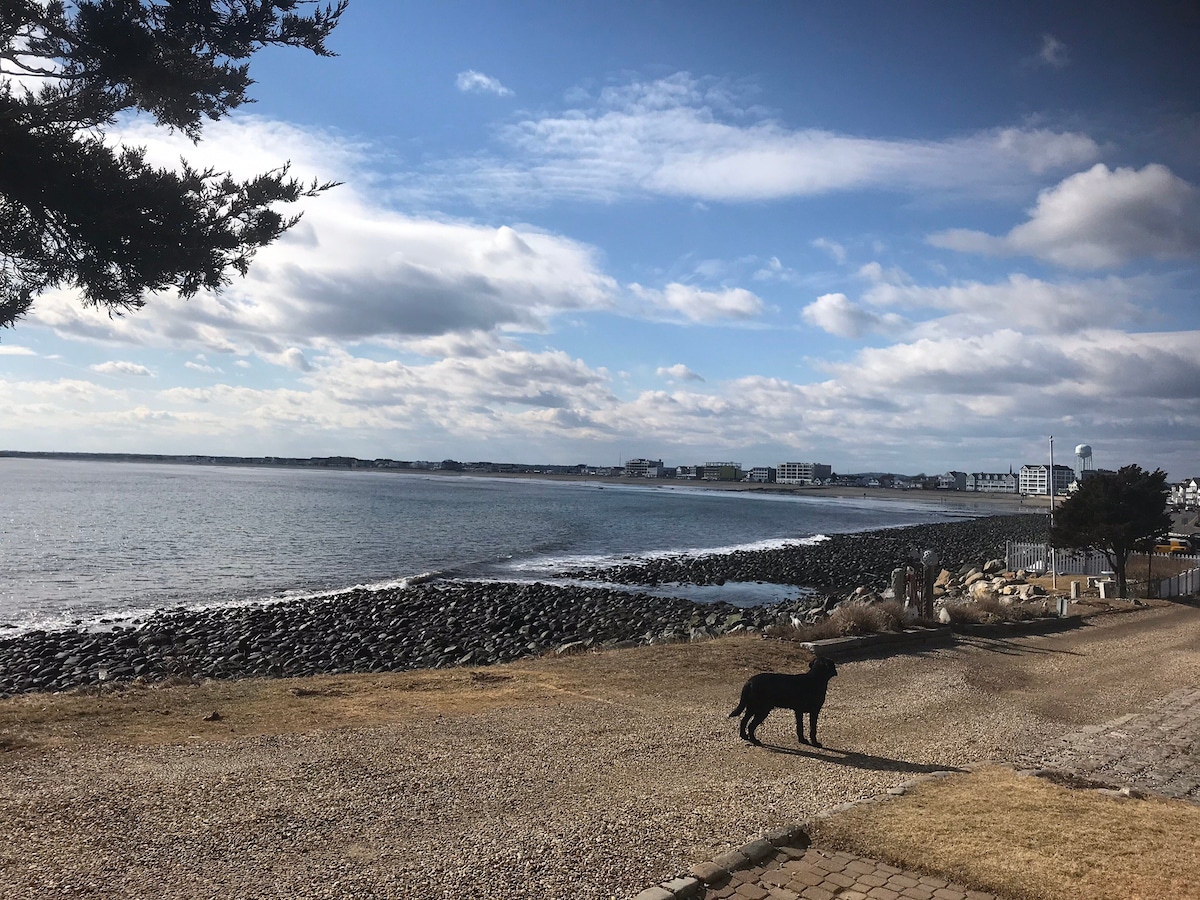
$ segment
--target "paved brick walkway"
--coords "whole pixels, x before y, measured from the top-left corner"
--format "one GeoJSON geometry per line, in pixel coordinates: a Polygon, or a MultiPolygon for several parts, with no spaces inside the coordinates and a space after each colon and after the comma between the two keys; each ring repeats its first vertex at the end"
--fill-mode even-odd
{"type": "Polygon", "coordinates": [[[695,895],[706,900],[800,900],[943,900],[995,900],[995,895],[968,890],[940,878],[904,871],[877,861],[842,852],[785,847],[757,867],[736,872],[723,879],[717,879],[695,895]]]}
{"type": "Polygon", "coordinates": [[[1200,803],[1200,687],[1173,693],[1143,713],[1129,714],[1101,725],[1088,727],[1067,736],[1038,754],[1027,756],[1023,762],[1031,767],[1058,771],[1101,783],[1153,792],[1200,803]]]}
{"type": "Polygon", "coordinates": [[[998,900],[993,894],[971,890],[938,877],[899,869],[876,860],[845,852],[811,847],[804,829],[783,829],[693,867],[690,874],[642,891],[634,900],[835,900],[998,900]]]}

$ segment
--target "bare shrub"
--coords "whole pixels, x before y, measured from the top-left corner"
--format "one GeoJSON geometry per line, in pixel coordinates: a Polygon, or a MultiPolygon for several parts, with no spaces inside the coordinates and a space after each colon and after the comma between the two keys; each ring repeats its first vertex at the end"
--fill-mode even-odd
{"type": "Polygon", "coordinates": [[[893,600],[875,604],[859,601],[844,602],[835,608],[831,615],[810,624],[800,625],[785,623],[769,626],[763,631],[767,636],[786,641],[805,642],[849,636],[865,635],[889,631],[901,631],[910,624],[918,624],[914,611],[905,609],[902,603],[893,600]]]}
{"type": "Polygon", "coordinates": [[[1015,601],[1010,604],[1004,604],[994,593],[983,593],[973,600],[948,601],[944,606],[952,624],[988,624],[1019,621],[1050,617],[1057,614],[1048,601],[1042,600],[1029,602],[1023,601],[1015,601]]]}
{"type": "Polygon", "coordinates": [[[885,627],[880,630],[893,631],[901,631],[916,620],[916,608],[907,608],[898,600],[893,599],[884,601],[875,606],[883,618],[885,627]]]}
{"type": "Polygon", "coordinates": [[[878,633],[886,629],[887,617],[877,606],[859,601],[843,602],[834,609],[829,618],[841,636],[852,636],[878,633]]]}
{"type": "Polygon", "coordinates": [[[828,639],[841,636],[834,624],[826,617],[814,623],[801,625],[796,625],[789,623],[782,623],[769,626],[763,632],[769,637],[792,642],[805,642],[828,639]]]}

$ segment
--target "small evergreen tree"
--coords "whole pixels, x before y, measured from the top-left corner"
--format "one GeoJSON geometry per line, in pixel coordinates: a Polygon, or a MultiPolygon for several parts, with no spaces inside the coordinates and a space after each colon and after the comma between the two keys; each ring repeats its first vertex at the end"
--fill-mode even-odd
{"type": "Polygon", "coordinates": [[[211,169],[198,170],[184,163],[179,171],[150,167],[141,148],[114,147],[105,142],[105,131],[123,111],[137,110],[198,142],[203,118],[216,120],[249,100],[248,57],[265,45],[304,47],[319,56],[333,56],[324,44],[346,6],[346,0],[300,14],[303,0],[5,0],[0,3],[0,327],[8,327],[27,312],[37,295],[56,286],[78,289],[84,302],[118,313],[143,306],[146,293],[174,288],[184,297],[227,284],[232,270],[244,275],[255,250],[273,241],[299,220],[274,208],[333,187],[332,183],[304,185],[288,175],[288,164],[243,182],[211,169]]]}
{"type": "Polygon", "coordinates": [[[1115,473],[1100,473],[1085,480],[1078,489],[1056,512],[1050,540],[1054,547],[1098,551],[1103,553],[1116,576],[1118,597],[1127,597],[1127,560],[1132,551],[1145,549],[1158,536],[1169,530],[1172,521],[1167,509],[1166,473],[1159,469],[1149,473],[1136,465],[1126,465],[1115,473]]]}

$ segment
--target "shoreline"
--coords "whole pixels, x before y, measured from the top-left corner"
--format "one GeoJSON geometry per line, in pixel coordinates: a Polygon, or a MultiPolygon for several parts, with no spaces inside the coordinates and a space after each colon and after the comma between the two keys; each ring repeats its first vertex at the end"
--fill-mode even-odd
{"type": "MultiPolygon", "coordinates": [[[[1043,512],[1049,510],[1049,498],[1044,496],[984,492],[909,490],[839,486],[821,486],[766,483],[700,481],[695,480],[634,478],[591,475],[565,475],[540,473],[488,473],[405,470],[382,470],[402,476],[419,475],[441,478],[470,478],[543,481],[562,483],[574,483],[653,490],[697,490],[786,495],[816,499],[856,500],[863,499],[936,506],[940,505],[978,509],[994,509],[997,515],[1012,512],[1043,512]]],[[[1056,498],[1056,507],[1065,498],[1056,498]]]]}
{"type": "Polygon", "coordinates": [[[1000,556],[1006,539],[1030,539],[1045,527],[1040,517],[1011,514],[832,536],[820,543],[697,557],[665,557],[588,573],[614,586],[579,587],[543,582],[436,581],[379,591],[351,590],[321,599],[193,610],[176,609],[155,613],[134,627],[114,626],[107,632],[67,631],[29,633],[0,640],[0,696],[141,679],[283,677],[487,665],[544,654],[702,639],[787,621],[858,587],[882,590],[892,569],[933,548],[950,570],[1000,556]],[[689,585],[760,582],[791,586],[802,596],[782,603],[745,607],[617,589],[616,585],[655,585],[667,582],[689,585]]]}
{"type": "Polygon", "coordinates": [[[868,499],[914,503],[962,506],[1000,511],[1035,511],[1049,509],[1049,498],[1045,496],[956,491],[903,490],[842,486],[822,486],[740,482],[723,482],[669,478],[657,479],[610,476],[523,472],[465,472],[449,470],[360,467],[269,463],[263,459],[214,458],[226,461],[212,462],[179,455],[167,456],[128,454],[104,454],[10,451],[0,451],[0,459],[100,462],[104,463],[246,469],[283,469],[324,473],[339,472],[350,474],[366,473],[434,478],[470,478],[538,481],[605,485],[646,489],[681,489],[762,493],[842,499],[868,499]]]}

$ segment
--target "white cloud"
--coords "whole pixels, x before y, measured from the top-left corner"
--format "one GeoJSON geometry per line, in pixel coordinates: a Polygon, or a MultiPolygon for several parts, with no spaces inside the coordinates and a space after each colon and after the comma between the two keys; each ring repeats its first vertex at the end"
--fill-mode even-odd
{"type": "Polygon", "coordinates": [[[1093,269],[1118,267],[1141,257],[1161,260],[1193,258],[1200,254],[1200,205],[1196,188],[1161,165],[1151,164],[1139,170],[1124,167],[1112,170],[1100,163],[1088,170],[1068,177],[1056,186],[1042,191],[1028,221],[1000,237],[973,230],[955,229],[931,235],[930,244],[948,249],[1002,255],[1030,255],[1068,268],[1093,269]]]}
{"type": "Polygon", "coordinates": [[[714,291],[706,291],[690,285],[671,283],[661,290],[643,287],[635,282],[629,286],[630,292],[637,298],[650,306],[651,310],[657,309],[678,314],[691,321],[710,323],[722,320],[747,320],[758,316],[766,309],[763,301],[752,292],[739,288],[731,288],[714,291]]]}
{"type": "Polygon", "coordinates": [[[1015,273],[1003,281],[992,283],[965,281],[943,286],[928,286],[880,281],[865,292],[862,299],[873,308],[903,308],[926,318],[914,329],[925,334],[987,333],[996,329],[1015,328],[1022,332],[1059,334],[1140,322],[1150,315],[1145,300],[1152,292],[1153,283],[1138,279],[1110,278],[1051,282],[1015,273]],[[949,313],[943,317],[928,318],[931,310],[949,313]]]}
{"type": "Polygon", "coordinates": [[[146,366],[128,361],[110,361],[103,363],[91,365],[90,369],[101,374],[110,375],[121,375],[147,377],[153,374],[146,366]]]}
{"type": "Polygon", "coordinates": [[[1070,60],[1067,45],[1051,34],[1045,32],[1041,37],[1041,45],[1036,58],[1043,64],[1056,68],[1062,68],[1069,64],[1070,60]]]}
{"type": "Polygon", "coordinates": [[[458,73],[455,84],[460,92],[489,93],[501,97],[513,96],[513,91],[505,86],[495,78],[473,70],[468,70],[458,73]]]}
{"type": "Polygon", "coordinates": [[[802,310],[802,317],[809,323],[838,336],[850,338],[857,338],[869,332],[903,327],[905,323],[900,316],[893,314],[880,314],[853,303],[843,293],[833,293],[821,296],[802,310]]]}
{"type": "Polygon", "coordinates": [[[846,248],[838,242],[819,237],[810,242],[812,247],[826,251],[839,265],[845,263],[847,256],[846,248]]]}
{"type": "Polygon", "coordinates": [[[36,356],[37,354],[33,349],[20,345],[4,344],[0,344],[0,356],[36,356]]]}
{"type": "Polygon", "coordinates": [[[277,356],[277,361],[287,368],[297,371],[304,372],[312,371],[312,367],[302,350],[292,346],[277,356]]]}
{"type": "Polygon", "coordinates": [[[796,285],[803,285],[806,281],[805,276],[800,272],[783,264],[777,257],[771,257],[768,261],[757,269],[752,275],[753,280],[761,282],[775,282],[796,285]]]}
{"type": "Polygon", "coordinates": [[[188,360],[184,363],[184,367],[190,370],[205,373],[216,373],[221,371],[203,362],[196,362],[188,360]]]}
{"type": "Polygon", "coordinates": [[[878,261],[872,261],[861,266],[857,273],[859,277],[874,283],[906,284],[912,281],[911,277],[902,269],[896,267],[884,268],[878,261]]]}
{"type": "Polygon", "coordinates": [[[1028,188],[1038,173],[1093,161],[1099,154],[1098,144],[1085,134],[1030,128],[999,128],[929,140],[871,138],[812,128],[792,128],[742,103],[718,81],[680,73],[660,80],[607,88],[590,105],[533,116],[503,128],[499,135],[508,152],[505,159],[463,158],[412,174],[401,188],[408,201],[460,195],[482,204],[543,202],[553,197],[605,202],[629,196],[666,195],[701,201],[737,202],[821,195],[839,191],[874,189],[898,190],[926,195],[931,192],[1011,193],[1028,188]]]}
{"type": "Polygon", "coordinates": [[[660,367],[656,370],[656,374],[660,377],[673,381],[686,382],[703,382],[705,379],[685,365],[681,363],[666,367],[660,367]]]}

